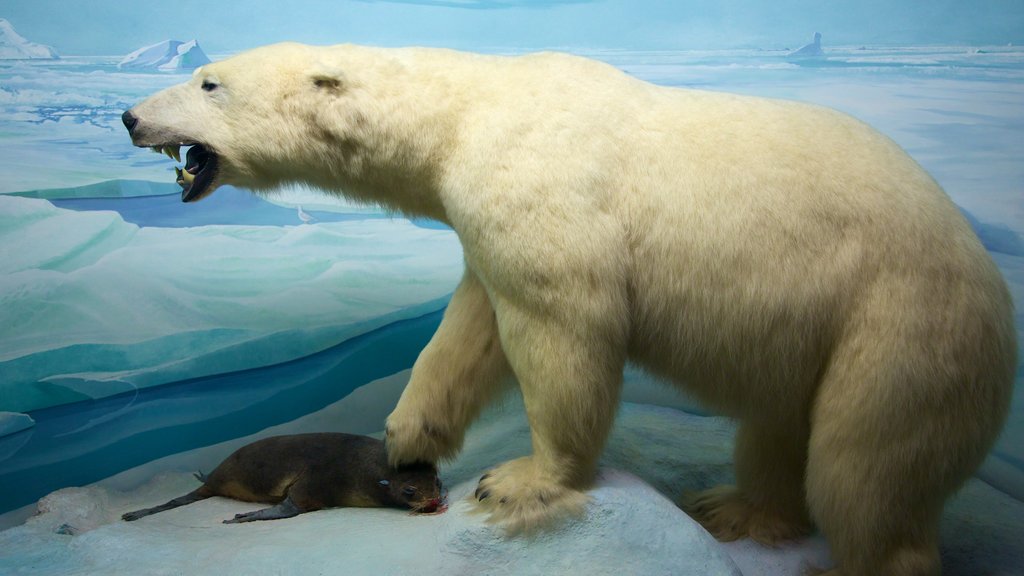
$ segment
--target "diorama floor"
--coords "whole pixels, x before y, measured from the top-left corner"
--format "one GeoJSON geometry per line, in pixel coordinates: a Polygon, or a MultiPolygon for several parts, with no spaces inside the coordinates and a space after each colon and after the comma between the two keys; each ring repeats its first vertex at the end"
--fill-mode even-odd
{"type": "MultiPolygon", "coordinates": [[[[22,525],[0,532],[0,573],[26,575],[188,574],[192,575],[307,574],[397,575],[424,574],[678,574],[768,576],[803,574],[806,569],[830,567],[828,546],[820,534],[773,550],[748,541],[719,544],[671,502],[684,491],[730,481],[733,425],[724,418],[696,416],[676,409],[624,403],[606,451],[586,517],[537,536],[508,538],[473,510],[471,497],[480,474],[494,464],[530,452],[529,433],[520,400],[513,398],[489,411],[469,433],[463,453],[440,472],[449,492],[450,508],[443,514],[419,515],[388,509],[331,509],[276,521],[229,525],[220,521],[263,506],[215,498],[128,523],[120,520],[121,513],[158,504],[196,488],[194,468],[209,469],[235,448],[260,436],[307,431],[347,430],[344,415],[356,410],[368,415],[388,408],[373,405],[371,398],[391,396],[407,379],[407,371],[375,382],[323,410],[253,436],[171,456],[89,486],[59,490],[39,502],[39,513],[22,525]]],[[[942,526],[942,555],[945,575],[1024,574],[1024,504],[978,480],[972,480],[947,507],[942,526]]]]}

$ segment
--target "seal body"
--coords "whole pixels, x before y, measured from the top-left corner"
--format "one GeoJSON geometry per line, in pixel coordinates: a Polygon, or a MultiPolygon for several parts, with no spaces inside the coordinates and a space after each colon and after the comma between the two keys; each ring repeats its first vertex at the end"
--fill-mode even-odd
{"type": "Polygon", "coordinates": [[[273,507],[237,515],[226,523],[285,518],[312,511],[335,507],[395,507],[427,512],[435,511],[441,503],[441,484],[434,465],[417,464],[395,468],[388,465],[383,442],[370,437],[340,433],[312,433],[269,437],[244,446],[230,455],[208,475],[196,474],[204,484],[192,492],[159,506],[126,513],[121,517],[127,522],[217,495],[242,501],[275,503],[273,507]]]}

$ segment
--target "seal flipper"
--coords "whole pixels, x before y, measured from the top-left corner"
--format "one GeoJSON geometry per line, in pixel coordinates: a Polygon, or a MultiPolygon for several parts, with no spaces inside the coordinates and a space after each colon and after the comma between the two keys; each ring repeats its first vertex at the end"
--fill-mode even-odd
{"type": "Polygon", "coordinates": [[[290,496],[277,505],[251,512],[240,514],[236,514],[233,519],[225,520],[222,523],[237,523],[264,520],[272,520],[293,517],[305,512],[293,503],[290,496]]]}
{"type": "Polygon", "coordinates": [[[197,489],[183,496],[171,500],[159,506],[129,512],[122,515],[123,521],[133,521],[146,516],[189,504],[211,497],[213,494],[206,486],[202,486],[197,489]]]}

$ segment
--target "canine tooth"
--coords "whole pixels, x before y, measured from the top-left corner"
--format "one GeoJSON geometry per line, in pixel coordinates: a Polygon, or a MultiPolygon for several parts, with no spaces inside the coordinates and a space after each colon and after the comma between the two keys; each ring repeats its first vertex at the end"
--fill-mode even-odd
{"type": "Polygon", "coordinates": [[[181,177],[186,183],[191,184],[195,178],[195,176],[187,171],[182,171],[181,173],[181,177]]]}
{"type": "Polygon", "coordinates": [[[180,146],[174,145],[168,148],[172,156],[176,161],[181,162],[180,151],[180,146]]]}

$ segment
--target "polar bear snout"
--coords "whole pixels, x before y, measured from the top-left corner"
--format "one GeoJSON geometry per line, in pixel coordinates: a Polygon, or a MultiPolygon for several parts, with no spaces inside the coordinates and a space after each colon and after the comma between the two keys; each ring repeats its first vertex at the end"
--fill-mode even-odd
{"type": "Polygon", "coordinates": [[[122,113],[122,121],[128,131],[134,145],[138,147],[149,147],[155,152],[167,155],[172,160],[181,162],[181,146],[188,146],[183,167],[175,166],[176,182],[182,189],[181,198],[183,202],[198,201],[213,192],[220,184],[220,163],[218,155],[208,146],[189,138],[165,129],[154,129],[148,124],[142,121],[134,108],[122,113]]]}
{"type": "Polygon", "coordinates": [[[134,129],[138,123],[138,118],[129,110],[122,113],[122,121],[129,133],[129,135],[132,135],[134,129]]]}
{"type": "Polygon", "coordinates": [[[186,136],[187,130],[177,129],[169,125],[164,125],[159,119],[147,118],[145,111],[140,112],[141,106],[136,106],[124,112],[121,117],[123,123],[134,145],[138,147],[163,148],[164,146],[171,147],[189,146],[197,143],[197,139],[186,136]]]}

